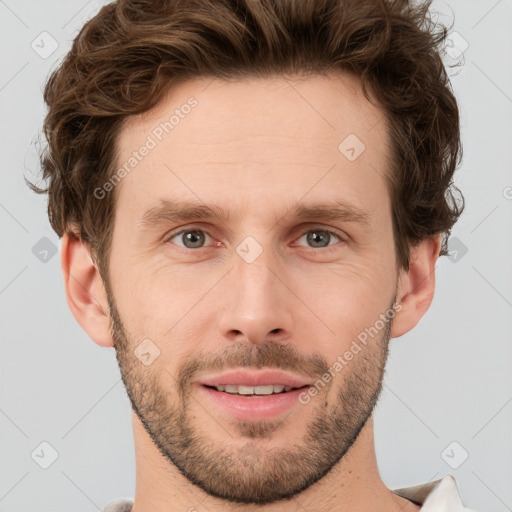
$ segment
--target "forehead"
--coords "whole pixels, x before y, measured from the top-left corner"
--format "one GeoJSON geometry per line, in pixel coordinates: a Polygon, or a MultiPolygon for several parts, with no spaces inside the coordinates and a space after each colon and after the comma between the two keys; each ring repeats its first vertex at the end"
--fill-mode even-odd
{"type": "Polygon", "coordinates": [[[385,174],[388,169],[389,142],[383,111],[365,99],[358,78],[346,73],[338,73],[327,76],[318,75],[300,78],[278,77],[236,80],[196,79],[183,82],[172,89],[163,101],[149,112],[126,119],[118,140],[118,167],[127,171],[117,187],[118,208],[128,208],[135,216],[135,210],[141,215],[161,197],[180,198],[185,197],[210,204],[233,204],[233,209],[245,206],[279,208],[278,197],[291,204],[306,194],[311,198],[339,194],[335,199],[350,200],[360,206],[375,204],[375,196],[386,194],[385,174]]]}
{"type": "Polygon", "coordinates": [[[120,134],[120,149],[131,151],[140,141],[140,137],[151,133],[158,143],[172,133],[177,142],[206,143],[232,142],[247,135],[265,133],[272,135],[306,137],[314,143],[330,133],[336,140],[348,132],[365,138],[384,117],[382,110],[371,103],[364,96],[358,77],[346,72],[337,71],[327,75],[295,76],[275,76],[264,78],[252,78],[223,80],[215,78],[198,78],[181,82],[170,89],[164,99],[150,111],[126,118],[120,134]],[[288,128],[287,133],[280,130],[284,127],[288,128]],[[191,132],[196,136],[190,139],[191,132]],[[200,126],[200,132],[194,132],[200,126]]]}

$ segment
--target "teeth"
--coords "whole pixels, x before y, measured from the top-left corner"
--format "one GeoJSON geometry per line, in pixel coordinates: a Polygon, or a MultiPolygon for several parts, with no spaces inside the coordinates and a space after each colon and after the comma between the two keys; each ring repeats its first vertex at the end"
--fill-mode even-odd
{"type": "Polygon", "coordinates": [[[220,385],[215,387],[219,391],[223,391],[231,394],[250,395],[256,394],[257,395],[269,395],[275,393],[280,393],[284,391],[286,392],[292,389],[290,386],[275,385],[259,386],[228,385],[220,385]]]}

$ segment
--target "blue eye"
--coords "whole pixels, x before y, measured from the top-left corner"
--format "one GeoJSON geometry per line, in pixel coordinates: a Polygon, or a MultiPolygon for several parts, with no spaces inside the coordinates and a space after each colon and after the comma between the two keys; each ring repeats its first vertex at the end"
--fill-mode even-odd
{"type": "MultiPolygon", "coordinates": [[[[198,229],[184,229],[169,236],[167,241],[186,249],[200,249],[205,247],[208,238],[212,239],[205,231],[198,229]],[[181,243],[174,241],[175,239],[180,241],[181,243]]],[[[299,240],[305,237],[309,248],[318,249],[328,248],[337,242],[343,241],[342,237],[333,231],[325,229],[310,229],[302,234],[299,240]],[[333,244],[333,239],[335,243],[333,244]]]]}
{"type": "Polygon", "coordinates": [[[192,249],[202,248],[208,235],[203,231],[195,229],[191,230],[183,230],[177,233],[170,236],[168,240],[169,242],[175,238],[181,239],[183,245],[177,244],[175,245],[181,246],[185,248],[192,249]]]}
{"type": "Polygon", "coordinates": [[[306,237],[307,243],[312,244],[310,247],[315,248],[321,248],[328,247],[329,243],[332,239],[333,236],[337,241],[341,241],[341,237],[332,231],[323,229],[311,229],[303,234],[300,238],[306,237]]]}

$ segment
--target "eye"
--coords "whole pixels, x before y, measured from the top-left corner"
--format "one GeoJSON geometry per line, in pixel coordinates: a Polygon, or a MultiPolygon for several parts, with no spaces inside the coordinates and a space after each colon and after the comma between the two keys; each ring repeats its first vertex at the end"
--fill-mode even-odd
{"type": "Polygon", "coordinates": [[[201,230],[195,229],[189,229],[187,230],[182,230],[177,233],[170,235],[167,241],[179,246],[189,249],[195,249],[202,248],[204,244],[206,239],[211,237],[207,233],[201,230]],[[176,243],[171,241],[174,239],[180,240],[183,243],[176,243]]]}
{"type": "Polygon", "coordinates": [[[340,235],[332,231],[324,229],[311,229],[302,234],[299,240],[306,237],[306,242],[313,248],[322,248],[329,247],[330,243],[333,238],[338,241],[343,241],[340,235]]]}
{"type": "MultiPolygon", "coordinates": [[[[213,238],[204,231],[199,229],[184,229],[176,233],[169,235],[166,241],[183,248],[188,249],[199,249],[205,247],[207,240],[213,238]]],[[[340,242],[344,239],[338,234],[331,230],[318,228],[319,229],[311,229],[303,233],[299,241],[304,237],[310,248],[318,249],[329,248],[333,244],[330,242],[340,242]]]]}

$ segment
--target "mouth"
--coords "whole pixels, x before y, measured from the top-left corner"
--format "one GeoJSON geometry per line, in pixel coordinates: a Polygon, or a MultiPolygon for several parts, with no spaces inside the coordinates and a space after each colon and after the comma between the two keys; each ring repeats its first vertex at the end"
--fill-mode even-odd
{"type": "Polygon", "coordinates": [[[295,388],[290,386],[276,385],[255,386],[235,385],[209,385],[201,384],[196,387],[204,399],[203,403],[206,409],[210,409],[212,417],[220,414],[239,421],[268,421],[281,417],[286,411],[290,416],[290,411],[302,404],[298,398],[310,385],[306,385],[295,388]]]}
{"type": "Polygon", "coordinates": [[[205,385],[204,386],[210,389],[225,393],[247,397],[263,397],[273,395],[281,394],[300,389],[305,389],[309,386],[306,385],[299,387],[286,386],[277,384],[271,384],[267,385],[254,386],[238,385],[219,385],[215,386],[205,385]]]}
{"type": "Polygon", "coordinates": [[[301,404],[299,397],[311,384],[309,379],[300,375],[275,369],[253,369],[235,368],[220,374],[203,376],[200,380],[196,381],[196,388],[205,400],[205,406],[211,410],[216,415],[220,414],[243,421],[253,421],[270,420],[301,404]]]}

